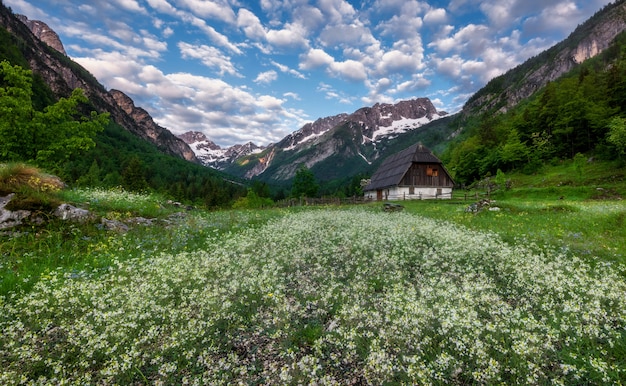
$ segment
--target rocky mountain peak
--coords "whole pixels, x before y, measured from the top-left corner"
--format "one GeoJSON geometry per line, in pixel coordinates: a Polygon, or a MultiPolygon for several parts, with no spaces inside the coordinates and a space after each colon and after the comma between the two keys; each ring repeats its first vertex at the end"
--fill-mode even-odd
{"type": "Polygon", "coordinates": [[[35,20],[30,20],[24,15],[19,15],[19,14],[15,16],[26,25],[36,37],[45,43],[49,46],[66,55],[66,52],[62,43],[57,33],[53,30],[45,23],[41,21],[35,20]]]}
{"type": "MultiPolygon", "coordinates": [[[[179,139],[180,138],[188,144],[192,144],[197,142],[201,142],[208,141],[208,139],[204,133],[196,131],[191,131],[178,135],[179,139]]],[[[216,145],[215,145],[218,149],[220,147],[216,145]]]]}
{"type": "Polygon", "coordinates": [[[221,169],[225,166],[233,162],[237,159],[263,150],[265,148],[250,142],[243,144],[237,144],[227,148],[222,148],[209,139],[204,133],[196,131],[190,131],[177,136],[182,140],[190,147],[202,164],[212,167],[216,169],[221,169]]]}
{"type": "Polygon", "coordinates": [[[120,109],[121,109],[134,121],[135,125],[141,128],[141,135],[146,137],[158,146],[165,149],[169,152],[180,156],[188,161],[199,162],[191,148],[183,141],[164,128],[155,123],[153,119],[145,109],[135,106],[134,101],[127,95],[121,91],[113,89],[108,92],[120,109]]]}
{"type": "Polygon", "coordinates": [[[371,107],[365,107],[358,110],[349,116],[347,120],[359,123],[362,127],[365,138],[375,141],[377,137],[396,134],[417,128],[433,120],[448,114],[445,112],[439,112],[428,98],[418,98],[416,99],[401,101],[395,104],[378,103],[371,107]]]}

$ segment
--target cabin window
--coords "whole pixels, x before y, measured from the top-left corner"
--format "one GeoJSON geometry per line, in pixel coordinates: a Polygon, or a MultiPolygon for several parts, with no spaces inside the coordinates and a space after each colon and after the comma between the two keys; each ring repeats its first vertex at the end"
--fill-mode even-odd
{"type": "Polygon", "coordinates": [[[438,175],[438,169],[436,168],[428,167],[427,170],[427,176],[437,177],[438,175]]]}

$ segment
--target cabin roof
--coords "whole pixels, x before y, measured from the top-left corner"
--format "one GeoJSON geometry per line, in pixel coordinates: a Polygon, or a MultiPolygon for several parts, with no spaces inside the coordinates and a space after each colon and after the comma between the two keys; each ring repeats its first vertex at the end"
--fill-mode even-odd
{"type": "Polygon", "coordinates": [[[380,189],[392,186],[398,185],[409,168],[414,163],[442,164],[442,162],[427,148],[420,143],[417,143],[385,159],[379,168],[373,175],[370,182],[365,188],[366,191],[380,189]]]}

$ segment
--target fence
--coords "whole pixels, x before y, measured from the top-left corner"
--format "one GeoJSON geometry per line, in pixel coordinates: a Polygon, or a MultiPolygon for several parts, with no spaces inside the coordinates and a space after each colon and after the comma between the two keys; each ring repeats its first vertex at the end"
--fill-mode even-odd
{"type": "Polygon", "coordinates": [[[306,197],[285,199],[283,200],[277,201],[275,205],[279,207],[308,206],[323,205],[338,205],[361,204],[366,203],[374,201],[362,196],[354,196],[352,197],[343,198],[333,197],[311,198],[306,197]]]}
{"type": "MultiPolygon", "coordinates": [[[[278,207],[314,206],[331,205],[340,205],[361,204],[375,202],[377,200],[361,196],[354,196],[352,197],[343,198],[333,197],[311,198],[306,197],[298,198],[291,198],[277,201],[274,206],[278,207]]],[[[484,199],[489,199],[491,195],[489,192],[483,193],[473,192],[471,193],[464,193],[462,197],[459,193],[454,195],[450,194],[427,197],[424,195],[415,195],[409,196],[407,195],[396,197],[394,201],[419,200],[434,199],[445,199],[451,201],[478,201],[484,199]]],[[[390,196],[388,199],[392,199],[390,196]]]]}

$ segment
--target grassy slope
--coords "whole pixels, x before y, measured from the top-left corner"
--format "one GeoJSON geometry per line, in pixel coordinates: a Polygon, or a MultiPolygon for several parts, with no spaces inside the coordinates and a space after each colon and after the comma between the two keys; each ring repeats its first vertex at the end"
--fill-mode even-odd
{"type": "Polygon", "coordinates": [[[479,230],[495,232],[505,240],[513,243],[519,241],[553,245],[568,249],[580,257],[626,263],[626,202],[621,198],[626,197],[626,169],[617,167],[615,163],[591,162],[583,166],[579,173],[571,161],[554,166],[545,166],[540,174],[532,175],[516,174],[506,175],[512,182],[511,190],[494,192],[491,197],[500,211],[485,211],[475,214],[466,212],[469,203],[476,200],[474,194],[484,195],[485,191],[455,191],[455,199],[449,202],[415,201],[403,203],[408,211],[429,217],[443,219],[479,230]]]}

